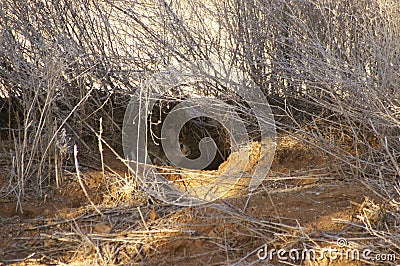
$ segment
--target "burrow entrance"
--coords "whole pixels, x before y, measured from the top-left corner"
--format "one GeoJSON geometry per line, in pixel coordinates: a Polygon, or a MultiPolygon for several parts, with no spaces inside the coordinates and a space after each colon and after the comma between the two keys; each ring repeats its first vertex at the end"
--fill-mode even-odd
{"type": "MultiPolygon", "coordinates": [[[[201,116],[192,119],[186,122],[179,133],[179,142],[182,153],[189,159],[196,159],[200,156],[199,143],[203,138],[208,137],[213,139],[217,147],[217,153],[213,160],[203,170],[217,170],[220,165],[228,158],[231,152],[230,148],[231,146],[229,134],[224,126],[219,122],[212,118],[201,116]]],[[[172,109],[184,99],[164,99],[158,100],[152,109],[148,117],[147,148],[152,163],[159,166],[170,165],[170,163],[166,157],[161,141],[161,130],[164,123],[165,119],[172,109]]]]}

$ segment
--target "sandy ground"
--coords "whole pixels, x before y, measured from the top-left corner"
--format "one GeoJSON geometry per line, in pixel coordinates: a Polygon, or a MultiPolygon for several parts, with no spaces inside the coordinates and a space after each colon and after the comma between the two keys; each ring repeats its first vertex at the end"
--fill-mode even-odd
{"type": "MultiPolygon", "coordinates": [[[[248,196],[220,200],[208,206],[192,207],[167,207],[149,202],[139,196],[133,196],[135,191],[130,190],[116,193],[113,188],[117,187],[111,180],[115,175],[128,176],[127,168],[109,152],[105,152],[105,161],[114,174],[109,171],[104,175],[98,167],[84,167],[93,161],[88,157],[82,159],[83,178],[90,200],[101,209],[104,214],[106,210],[123,206],[124,210],[131,208],[133,211],[142,206],[141,218],[133,218],[144,230],[169,229],[179,228],[184,232],[192,232],[187,235],[164,234],[162,240],[148,239],[148,244],[135,245],[132,252],[137,255],[126,254],[134,264],[151,265],[242,265],[265,265],[266,261],[258,261],[256,253],[264,244],[270,243],[271,247],[301,247],[304,242],[321,238],[322,247],[329,245],[328,236],[343,236],[354,239],[358,233],[353,229],[348,233],[349,224],[342,221],[353,221],[359,211],[360,206],[368,195],[371,200],[378,201],[367,188],[355,179],[343,179],[330,168],[327,160],[316,151],[289,138],[283,138],[279,144],[269,177],[251,197],[246,208],[244,209],[248,196]]],[[[60,248],[60,238],[44,237],[54,235],[62,231],[76,232],[77,228],[84,233],[115,234],[119,232],[118,223],[104,215],[98,215],[92,208],[90,222],[80,227],[73,227],[75,218],[78,224],[82,216],[88,214],[91,204],[76,179],[70,178],[64,181],[60,188],[53,187],[46,190],[46,194],[40,198],[27,195],[22,203],[23,213],[16,209],[16,200],[11,196],[0,199],[0,260],[7,264],[15,263],[32,265],[46,263],[88,264],[93,258],[93,251],[87,250],[60,248]]],[[[345,262],[320,260],[313,265],[358,265],[357,262],[345,262]]],[[[7,165],[2,163],[1,187],[6,188],[8,184],[7,165]]],[[[281,265],[275,258],[268,263],[281,265]]],[[[306,264],[306,262],[297,262],[293,265],[306,264]]],[[[114,212],[109,212],[111,217],[114,212]]]]}

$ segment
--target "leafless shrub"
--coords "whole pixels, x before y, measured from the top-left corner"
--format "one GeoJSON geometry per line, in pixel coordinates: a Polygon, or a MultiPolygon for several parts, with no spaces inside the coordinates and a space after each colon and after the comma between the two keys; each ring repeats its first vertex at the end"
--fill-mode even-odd
{"type": "MultiPolygon", "coordinates": [[[[73,143],[90,150],[86,140],[91,139],[96,143],[95,132],[102,116],[104,141],[120,143],[122,117],[128,99],[127,94],[134,92],[148,75],[174,62],[194,60],[222,60],[228,65],[234,65],[247,72],[268,97],[273,108],[279,129],[301,138],[336,160],[332,167],[346,178],[358,178],[382,198],[390,202],[391,217],[399,217],[400,137],[400,52],[400,4],[396,1],[331,0],[271,1],[192,1],[188,3],[180,1],[74,1],[4,0],[0,5],[0,64],[1,130],[13,146],[9,156],[12,163],[8,193],[12,192],[18,200],[18,207],[22,210],[22,201],[27,192],[42,196],[44,186],[63,183],[63,171],[72,167],[71,155],[73,143]]],[[[398,227],[393,226],[382,239],[381,228],[365,223],[369,232],[397,248],[398,227]]],[[[59,239],[74,238],[82,235],[78,230],[74,236],[63,234],[59,239]]],[[[254,231],[261,235],[262,228],[255,225],[254,231]]],[[[90,241],[86,244],[96,249],[96,245],[90,241]]]]}

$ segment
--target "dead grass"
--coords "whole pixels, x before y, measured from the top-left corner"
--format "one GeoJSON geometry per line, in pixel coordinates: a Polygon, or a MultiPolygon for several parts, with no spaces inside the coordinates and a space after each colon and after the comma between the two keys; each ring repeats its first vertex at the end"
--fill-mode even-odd
{"type": "MultiPolygon", "coordinates": [[[[285,136],[280,143],[270,176],[263,186],[253,193],[245,210],[247,197],[239,197],[217,201],[202,207],[179,207],[157,203],[144,194],[140,195],[135,186],[124,183],[130,179],[122,177],[129,174],[122,163],[116,164],[113,154],[107,151],[104,157],[106,165],[108,160],[118,174],[107,172],[103,175],[99,164],[83,171],[82,178],[90,199],[100,211],[94,209],[74,176],[70,177],[59,190],[51,189],[44,202],[39,199],[26,203],[24,213],[15,212],[15,204],[12,200],[2,203],[1,217],[5,225],[2,230],[1,256],[4,263],[17,262],[30,265],[53,263],[82,264],[90,263],[105,264],[143,263],[150,265],[222,264],[228,263],[238,265],[259,263],[256,253],[265,243],[271,248],[320,248],[334,247],[338,237],[345,237],[349,242],[349,248],[366,249],[378,244],[382,245],[379,250],[391,253],[396,251],[373,236],[382,238],[384,228],[397,221],[394,213],[384,208],[383,201],[355,179],[338,180],[338,174],[329,169],[329,164],[325,161],[316,162],[312,157],[299,156],[300,150],[318,152],[285,136]],[[293,164],[295,160],[300,158],[302,164],[293,164]]],[[[321,265],[340,265],[340,261],[326,259],[312,262],[321,265]]],[[[366,263],[354,261],[354,266],[366,263]]],[[[302,261],[292,261],[296,264],[302,261]]]]}
{"type": "MultiPolygon", "coordinates": [[[[398,264],[400,255],[400,186],[400,94],[399,87],[400,7],[397,1],[346,1],[201,1],[164,3],[159,1],[18,1],[4,0],[0,6],[0,224],[0,263],[23,265],[72,264],[115,265],[119,264],[174,265],[263,265],[267,262],[273,265],[333,265],[398,264]],[[180,207],[160,202],[140,189],[140,176],[133,176],[125,164],[121,140],[123,119],[130,97],[151,74],[173,63],[196,60],[222,61],[245,72],[267,97],[274,115],[278,132],[277,147],[272,167],[262,185],[249,195],[245,189],[208,204],[196,207],[180,207]],[[291,249],[337,247],[336,240],[346,238],[348,250],[371,250],[371,254],[396,255],[395,259],[383,261],[360,260],[348,261],[327,257],[316,260],[260,261],[256,255],[262,247],[291,249]]],[[[190,84],[204,95],[215,97],[233,105],[256,147],[259,143],[259,128],[247,103],[222,84],[200,83],[190,84]]],[[[192,133],[212,133],[217,136],[222,160],[230,161],[226,143],[231,143],[221,125],[193,123],[186,131],[192,133]]],[[[192,176],[168,165],[163,171],[185,186],[193,184],[192,176]]],[[[170,89],[173,96],[166,105],[184,100],[184,85],[170,89]]],[[[254,147],[247,169],[250,173],[260,156],[254,147]]],[[[201,172],[217,176],[227,162],[212,170],[201,172]]],[[[162,118],[168,108],[161,107],[158,118],[162,118]]]]}

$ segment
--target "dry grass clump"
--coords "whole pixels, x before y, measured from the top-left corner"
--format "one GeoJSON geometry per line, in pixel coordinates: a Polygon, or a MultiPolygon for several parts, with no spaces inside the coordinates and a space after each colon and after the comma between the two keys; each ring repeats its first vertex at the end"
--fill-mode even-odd
{"type": "MultiPolygon", "coordinates": [[[[384,252],[399,255],[400,174],[400,3],[396,1],[371,0],[233,1],[99,1],[95,0],[27,1],[3,0],[0,7],[0,205],[11,203],[24,220],[23,224],[4,213],[4,238],[12,236],[0,256],[10,262],[30,259],[36,263],[65,263],[83,258],[87,262],[98,264],[112,264],[152,262],[163,249],[185,253],[194,242],[199,252],[191,257],[213,254],[214,261],[238,265],[248,263],[259,247],[266,243],[279,247],[328,245],[344,234],[357,249],[369,248],[375,253],[384,252]],[[151,74],[176,62],[197,60],[221,61],[244,71],[261,89],[267,97],[275,117],[279,135],[295,139],[299,146],[278,146],[277,165],[267,182],[252,195],[258,197],[277,184],[293,189],[282,179],[302,179],[359,181],[371,196],[351,216],[338,222],[347,226],[339,232],[310,231],[281,214],[266,218],[236,207],[241,201],[222,201],[205,208],[195,209],[164,205],[139,191],[137,179],[125,173],[126,165],[114,167],[112,161],[123,162],[121,138],[123,116],[130,97],[151,74]],[[59,213],[47,204],[49,195],[66,197],[69,186],[85,191],[79,204],[67,201],[57,206],[73,209],[59,213]],[[35,201],[50,212],[42,216],[29,210],[35,201]],[[312,162],[318,169],[304,170],[292,167],[297,162],[312,162]],[[113,147],[116,153],[107,157],[103,149],[113,147]],[[316,151],[314,157],[301,149],[306,146],[310,152],[316,151]],[[88,170],[98,171],[95,178],[87,174],[88,170]],[[175,246],[167,246],[171,239],[178,241],[175,246]],[[292,155],[291,165],[285,162],[292,155]]],[[[219,84],[197,85],[204,94],[211,93],[250,115],[241,99],[219,84]]],[[[247,118],[249,135],[257,135],[257,124],[247,118]]],[[[170,261],[185,262],[184,257],[170,257],[170,261]]],[[[230,155],[225,146],[224,150],[223,161],[230,155]]],[[[198,123],[185,130],[193,131],[198,123]]],[[[173,101],[182,100],[177,94],[173,101]]],[[[298,187],[310,185],[300,182],[298,187]]]]}

